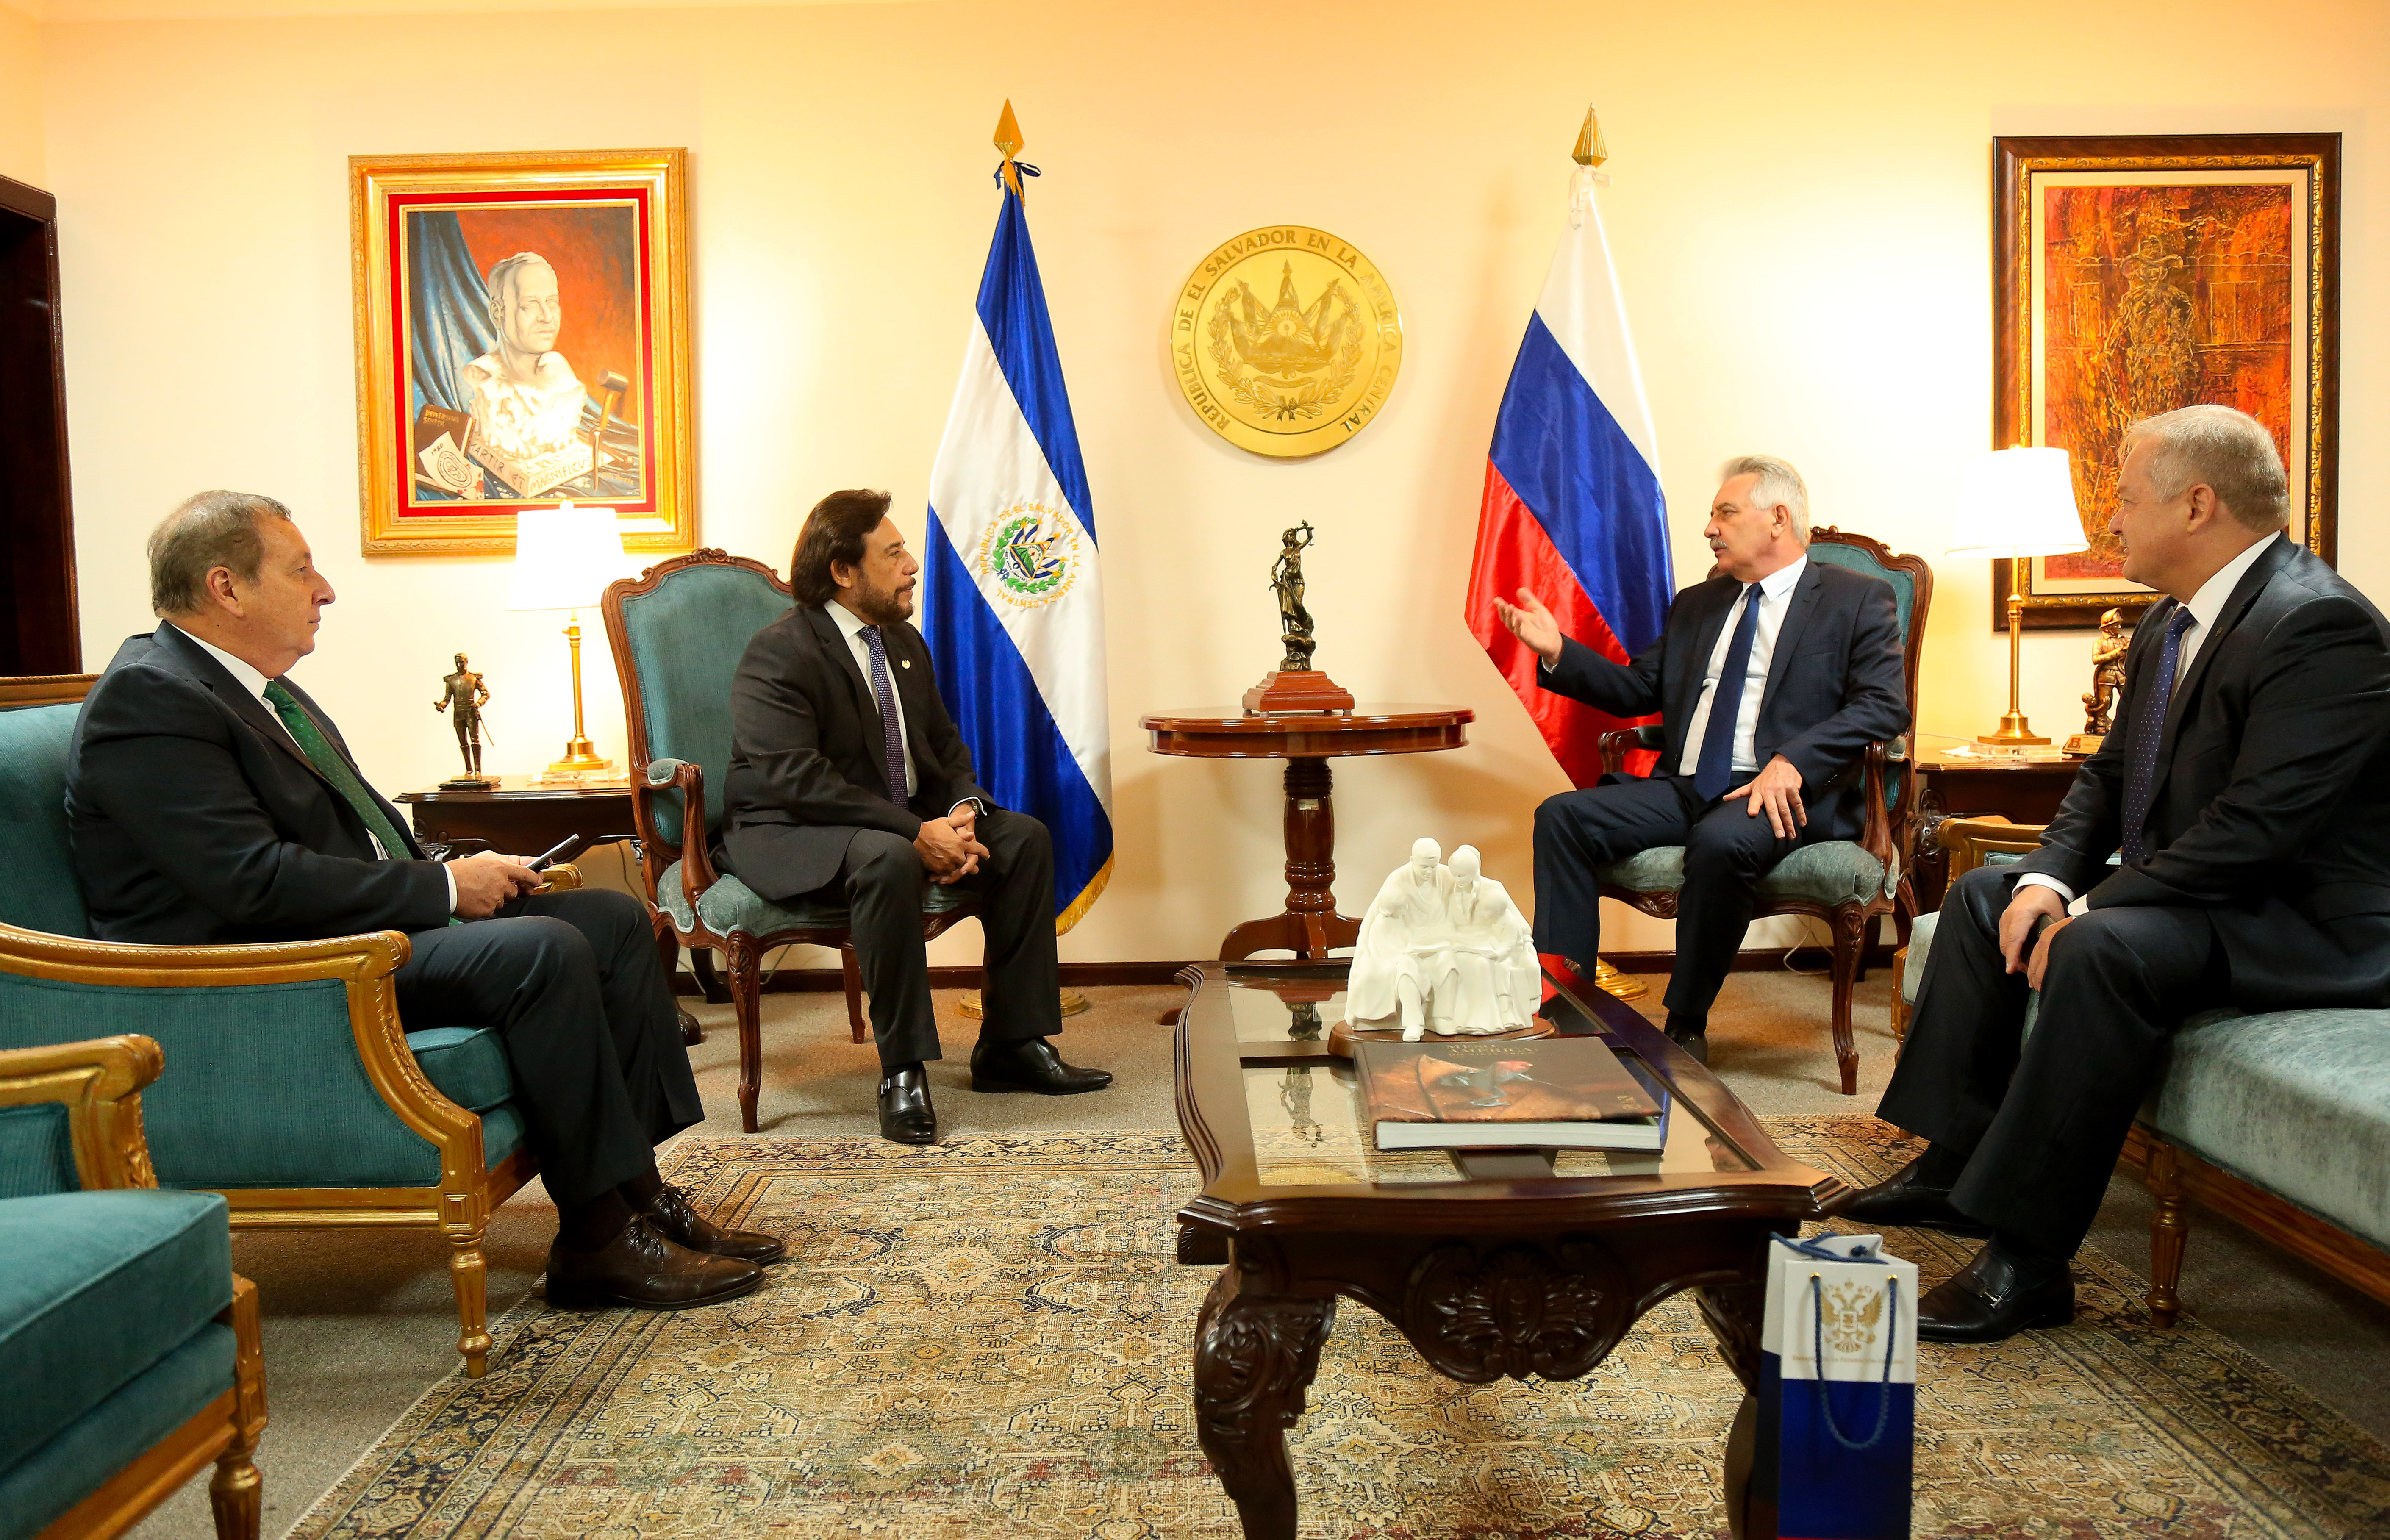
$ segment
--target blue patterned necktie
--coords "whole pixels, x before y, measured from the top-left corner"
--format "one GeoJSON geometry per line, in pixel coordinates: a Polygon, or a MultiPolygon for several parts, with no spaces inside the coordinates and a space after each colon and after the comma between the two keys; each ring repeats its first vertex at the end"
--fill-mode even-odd
{"type": "Polygon", "coordinates": [[[902,730],[880,631],[878,626],[865,626],[859,633],[866,642],[869,653],[871,685],[883,725],[884,774],[892,800],[902,805],[909,801],[910,790],[905,770],[902,730]]]}
{"type": "Polygon", "coordinates": [[[2129,865],[2146,859],[2145,828],[2153,799],[2159,746],[2179,665],[2182,635],[2194,620],[2187,606],[2178,605],[2166,626],[2155,676],[2144,699],[2134,710],[2124,813],[2122,848],[2124,861],[2129,865]]]}
{"type": "Polygon", "coordinates": [[[1710,710],[1697,762],[1695,784],[1696,792],[1704,802],[1719,798],[1733,782],[1732,755],[1741,704],[1754,639],[1756,622],[1764,593],[1756,582],[1746,588],[1746,600],[1711,699],[1710,710]]]}

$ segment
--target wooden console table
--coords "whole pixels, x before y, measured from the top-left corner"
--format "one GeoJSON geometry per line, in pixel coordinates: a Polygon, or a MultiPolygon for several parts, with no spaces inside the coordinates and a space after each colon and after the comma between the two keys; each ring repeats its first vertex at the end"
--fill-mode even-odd
{"type": "Polygon", "coordinates": [[[1282,913],[1237,924],[1225,937],[1218,956],[1224,960],[1241,959],[1265,949],[1289,949],[1302,961],[1326,960],[1330,949],[1354,945],[1359,921],[1337,912],[1332,892],[1334,833],[1330,758],[1427,751],[1463,747],[1474,712],[1461,707],[1401,704],[1359,706],[1348,712],[1253,714],[1225,708],[1159,712],[1141,717],[1152,752],[1203,758],[1274,758],[1286,760],[1284,832],[1288,894],[1282,913]]]}
{"type": "Polygon", "coordinates": [[[2085,760],[2011,762],[1960,758],[1926,750],[1914,760],[1913,783],[1917,789],[1909,823],[1908,859],[1918,914],[1937,911],[1947,886],[1947,853],[1941,850],[1935,837],[1942,824],[1951,818],[1999,815],[2020,824],[2049,823],[2085,760]]]}

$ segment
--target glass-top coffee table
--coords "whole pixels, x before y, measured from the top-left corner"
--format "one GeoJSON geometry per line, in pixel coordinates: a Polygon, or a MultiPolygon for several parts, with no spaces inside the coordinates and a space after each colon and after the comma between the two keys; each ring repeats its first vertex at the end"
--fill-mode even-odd
{"type": "Polygon", "coordinates": [[[1178,1211],[1180,1263],[1224,1266],[1198,1318],[1194,1349],[1199,1441],[1239,1510],[1248,1540],[1293,1540],[1296,1491],[1283,1435],[1298,1418],[1339,1298],[1356,1299],[1395,1324],[1436,1372],[1472,1384],[1510,1376],[1575,1379],[1598,1366],[1638,1317],[1673,1292],[1693,1288],[1725,1359],[1748,1391],[1756,1384],[1767,1238],[1794,1232],[1841,1184],[1780,1154],[1728,1089],[1637,1013],[1606,995],[1562,993],[1550,1010],[1562,1034],[1600,1034],[1621,1057],[1636,1059],[1673,1097],[1664,1147],[1657,1151],[1376,1151],[1350,1064],[1329,1052],[1328,1031],[1342,1017],[1344,964],[1201,964],[1180,973],[1190,993],[1177,1027],[1175,1065],[1178,1122],[1203,1178],[1203,1192],[1178,1211]]]}

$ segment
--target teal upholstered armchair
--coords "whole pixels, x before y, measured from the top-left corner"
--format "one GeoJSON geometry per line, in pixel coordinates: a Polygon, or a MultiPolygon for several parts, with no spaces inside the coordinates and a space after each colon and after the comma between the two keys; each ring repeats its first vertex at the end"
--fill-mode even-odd
{"type": "MultiPolygon", "coordinates": [[[[732,749],[731,690],[739,664],[753,635],[790,612],[792,590],[765,564],[709,548],[658,564],[636,579],[614,583],[604,596],[605,621],[625,700],[643,885],[661,937],[725,955],[739,1033],[739,1101],[744,1131],[756,1132],[760,1081],[761,959],[767,951],[792,943],[835,947],[841,956],[851,1035],[858,1045],[869,1040],[845,908],[813,903],[786,907],[765,900],[736,877],[716,872],[710,853],[725,815],[725,790],[732,749]]],[[[924,901],[925,933],[933,938],[974,909],[968,894],[932,885],[924,901]]]]}
{"type": "Polygon", "coordinates": [[[218,1466],[211,1490],[219,1540],[255,1540],[260,1529],[260,1479],[252,1458],[266,1418],[255,1288],[232,1273],[225,1201],[219,1194],[157,1191],[142,1131],[140,1090],[157,1079],[162,1060],[157,1043],[128,1036],[0,1053],[0,1540],[52,1540],[119,1534],[211,1460],[218,1466]]]}
{"type": "MultiPolygon", "coordinates": [[[[1856,1095],[1858,1059],[1852,1033],[1853,996],[1878,917],[1904,912],[1900,899],[1905,884],[1895,831],[1909,789],[1906,739],[1869,745],[1863,769],[1868,818],[1857,841],[1819,841],[1795,851],[1760,881],[1754,917],[1801,913],[1827,920],[1832,931],[1832,1001],[1831,1027],[1844,1095],[1856,1095]]],[[[1933,590],[1932,569],[1920,556],[1896,555],[1870,537],[1820,526],[1812,530],[1808,557],[1880,578],[1893,587],[1903,642],[1906,689],[1912,727],[1916,718],[1921,644],[1933,590]]],[[[1674,918],[1683,880],[1683,847],[1659,847],[1613,864],[1601,871],[1601,892],[1658,918],[1674,918]]],[[[1606,733],[1601,739],[1606,770],[1620,771],[1627,749],[1662,747],[1662,729],[1647,727],[1606,733]]]]}
{"type": "MultiPolygon", "coordinates": [[[[94,941],[73,871],[62,798],[78,701],[0,711],[0,1050],[136,1033],[161,1045],[170,1070],[147,1099],[149,1148],[162,1187],[223,1192],[235,1227],[353,1226],[435,1228],[447,1240],[459,1322],[458,1348],[471,1375],[482,1374],[489,1347],[482,1239],[491,1211],[533,1174],[506,1055],[494,1033],[459,1026],[406,1033],[396,1010],[392,976],[410,953],[407,939],[395,930],[292,943],[196,947],[126,945],[94,941]]],[[[560,870],[558,885],[578,885],[578,872],[560,870]]]]}

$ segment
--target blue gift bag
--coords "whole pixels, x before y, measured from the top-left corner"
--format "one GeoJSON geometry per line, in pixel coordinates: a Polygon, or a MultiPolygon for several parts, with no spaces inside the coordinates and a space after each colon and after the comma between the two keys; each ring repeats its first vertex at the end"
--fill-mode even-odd
{"type": "Polygon", "coordinates": [[[1750,1493],[1754,1518],[1773,1512],[1775,1540],[1907,1540],[1910,1533],[1916,1342],[1916,1267],[1882,1253],[1878,1237],[1825,1236],[1804,1241],[1778,1238],[1770,1247],[1762,1341],[1763,1351],[1750,1493]]]}

